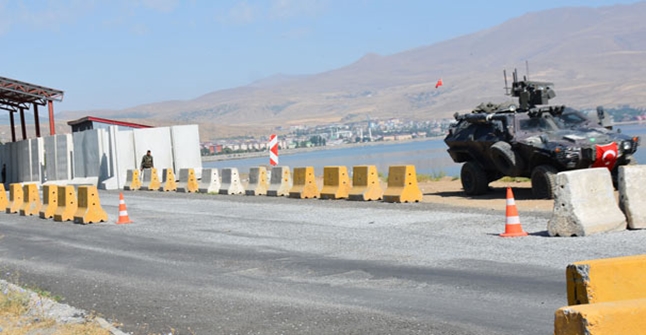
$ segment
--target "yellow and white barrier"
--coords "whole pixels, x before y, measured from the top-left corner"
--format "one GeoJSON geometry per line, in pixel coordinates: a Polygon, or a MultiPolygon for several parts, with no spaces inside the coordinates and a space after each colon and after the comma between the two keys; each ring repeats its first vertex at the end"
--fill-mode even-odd
{"type": "Polygon", "coordinates": [[[6,212],[11,214],[18,213],[20,209],[23,204],[23,188],[22,184],[18,183],[11,183],[10,186],[10,197],[9,202],[6,208],[6,212]]]}
{"type": "Polygon", "coordinates": [[[417,179],[414,165],[408,165],[404,166],[389,166],[388,184],[387,188],[383,195],[383,202],[418,202],[422,200],[423,195],[417,184],[417,179]]]}
{"type": "Polygon", "coordinates": [[[78,208],[74,216],[74,222],[84,224],[102,222],[106,222],[108,218],[107,214],[101,206],[98,191],[96,186],[78,186],[78,208]]]}
{"type": "Polygon", "coordinates": [[[172,168],[165,168],[163,171],[163,175],[162,186],[158,189],[161,191],[168,192],[177,190],[177,185],[175,175],[172,168]]]}
{"type": "Polygon", "coordinates": [[[179,181],[177,184],[177,192],[186,193],[194,193],[198,191],[198,182],[193,168],[184,168],[180,170],[179,177],[179,181]]]}
{"type": "Polygon", "coordinates": [[[371,201],[381,200],[383,196],[383,190],[381,186],[376,166],[372,165],[367,166],[354,166],[353,169],[352,188],[349,193],[348,200],[371,201]]]}
{"type": "Polygon", "coordinates": [[[311,165],[307,167],[302,167],[294,168],[293,177],[293,185],[289,192],[289,197],[294,198],[299,198],[303,199],[310,198],[320,198],[320,192],[316,183],[314,169],[311,165]]]}
{"type": "Polygon", "coordinates": [[[28,183],[23,186],[24,201],[18,213],[22,216],[27,216],[38,215],[41,208],[42,204],[39,193],[38,185],[34,183],[28,183]]]}
{"type": "Polygon", "coordinates": [[[241,195],[245,193],[245,190],[241,183],[239,174],[237,168],[222,168],[222,180],[219,191],[219,194],[232,195],[241,195]]]}
{"type": "Polygon", "coordinates": [[[45,219],[53,218],[56,211],[58,207],[58,185],[52,184],[43,185],[43,205],[39,213],[39,217],[45,219]]]}
{"type": "Polygon", "coordinates": [[[54,215],[54,221],[59,222],[69,221],[73,221],[75,215],[78,208],[78,204],[76,194],[76,192],[73,185],[67,185],[65,186],[59,186],[57,191],[58,195],[58,206],[54,215]]]}
{"type": "Polygon", "coordinates": [[[572,263],[566,269],[568,306],[558,309],[555,314],[554,325],[554,335],[616,335],[641,334],[646,328],[646,277],[644,270],[646,266],[646,255],[591,260],[572,263]]]}
{"type": "Polygon", "coordinates": [[[143,178],[141,186],[141,190],[147,190],[151,191],[154,190],[156,191],[160,189],[161,185],[158,174],[156,168],[149,168],[143,170],[143,178]]]}
{"type": "Polygon", "coordinates": [[[349,176],[348,175],[346,166],[325,166],[323,174],[323,187],[320,192],[321,199],[347,199],[351,188],[349,176]]]}
{"type": "Polygon", "coordinates": [[[127,176],[126,183],[124,186],[124,190],[139,190],[141,187],[140,170],[136,169],[131,169],[127,170],[127,176]]]}
{"type": "Polygon", "coordinates": [[[292,187],[292,177],[288,166],[276,166],[271,169],[270,183],[269,187],[267,191],[267,196],[289,196],[289,192],[292,187]]]}
{"type": "Polygon", "coordinates": [[[266,195],[269,187],[267,176],[267,169],[263,166],[258,167],[250,168],[249,177],[249,183],[247,188],[245,192],[247,196],[248,195],[266,195]]]}

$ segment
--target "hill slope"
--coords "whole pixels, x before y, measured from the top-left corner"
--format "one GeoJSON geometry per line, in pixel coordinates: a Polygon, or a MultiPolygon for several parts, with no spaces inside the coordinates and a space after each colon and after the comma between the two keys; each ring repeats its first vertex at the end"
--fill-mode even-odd
{"type": "MultiPolygon", "coordinates": [[[[199,123],[202,138],[265,133],[276,127],[297,124],[315,124],[364,120],[368,115],[373,118],[403,117],[422,120],[450,117],[453,113],[469,111],[482,101],[502,102],[507,99],[504,95],[503,69],[511,70],[517,66],[522,75],[525,71],[525,61],[530,62],[530,79],[553,82],[558,96],[552,102],[578,108],[593,108],[601,104],[609,108],[624,105],[646,108],[646,40],[646,2],[597,8],[563,8],[527,14],[486,30],[435,44],[387,56],[368,54],[353,64],[328,72],[305,76],[276,76],[247,86],[209,93],[192,100],[153,103],[118,111],[102,111],[100,116],[126,119],[145,118],[153,124],[199,123]],[[434,87],[439,77],[445,84],[438,89],[434,87]]],[[[61,115],[69,119],[88,112],[61,115]]]]}

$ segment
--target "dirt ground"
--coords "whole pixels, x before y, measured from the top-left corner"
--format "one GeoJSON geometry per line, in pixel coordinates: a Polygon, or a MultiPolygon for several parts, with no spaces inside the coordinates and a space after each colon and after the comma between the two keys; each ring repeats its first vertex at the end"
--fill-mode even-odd
{"type": "Polygon", "coordinates": [[[511,187],[518,211],[538,211],[549,212],[553,210],[554,200],[534,199],[532,195],[530,182],[509,182],[497,181],[490,184],[491,191],[485,195],[475,196],[468,196],[463,192],[461,182],[448,177],[438,181],[431,181],[419,183],[418,185],[424,195],[423,202],[428,202],[446,204],[464,207],[471,207],[495,210],[505,210],[506,206],[506,193],[507,187],[511,187]]]}

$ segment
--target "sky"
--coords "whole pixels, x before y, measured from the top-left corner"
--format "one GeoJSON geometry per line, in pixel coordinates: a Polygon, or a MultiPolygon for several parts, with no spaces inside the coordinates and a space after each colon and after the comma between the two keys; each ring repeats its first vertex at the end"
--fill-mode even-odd
{"type": "Polygon", "coordinates": [[[213,91],[243,86],[263,78],[278,74],[292,75],[321,73],[351,64],[368,53],[389,55],[451,39],[495,26],[527,13],[562,7],[596,7],[638,2],[617,0],[545,0],[541,1],[499,0],[481,1],[447,0],[140,0],[0,0],[0,76],[14,79],[65,91],[64,100],[55,104],[56,111],[122,109],[144,104],[172,100],[190,100],[213,91]]]}

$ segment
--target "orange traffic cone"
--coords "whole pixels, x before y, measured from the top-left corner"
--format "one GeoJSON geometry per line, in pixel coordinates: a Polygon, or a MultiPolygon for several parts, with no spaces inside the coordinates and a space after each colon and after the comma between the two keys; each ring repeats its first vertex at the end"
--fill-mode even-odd
{"type": "Polygon", "coordinates": [[[514,198],[513,193],[511,187],[507,187],[506,206],[506,220],[505,233],[499,235],[502,237],[513,237],[526,236],[529,234],[527,232],[523,231],[514,198]]]}
{"type": "Polygon", "coordinates": [[[119,204],[119,215],[118,220],[115,224],[125,224],[132,223],[132,222],[129,218],[127,211],[126,206],[123,195],[123,193],[120,193],[119,204]]]}

